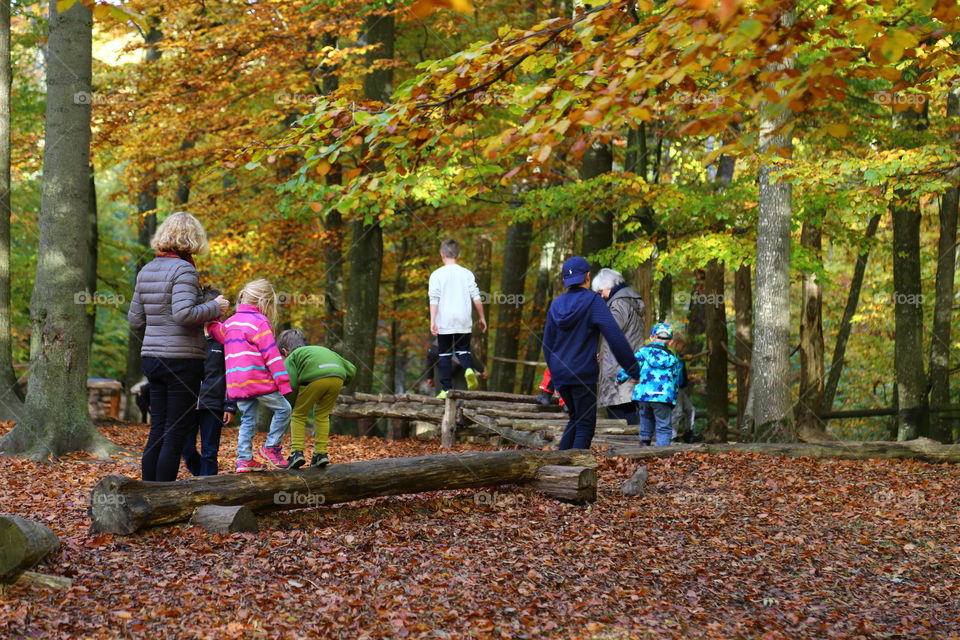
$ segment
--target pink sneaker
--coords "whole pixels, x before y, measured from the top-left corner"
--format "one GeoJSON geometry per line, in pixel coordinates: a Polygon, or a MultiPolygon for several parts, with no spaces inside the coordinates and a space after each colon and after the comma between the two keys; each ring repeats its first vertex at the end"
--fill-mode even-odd
{"type": "Polygon", "coordinates": [[[266,465],[255,460],[248,460],[238,459],[236,465],[236,472],[239,473],[262,471],[266,470],[266,465]]]}
{"type": "Polygon", "coordinates": [[[288,463],[286,459],[282,454],[282,446],[271,447],[263,446],[259,448],[259,453],[273,466],[279,469],[285,469],[288,467],[288,463]]]}

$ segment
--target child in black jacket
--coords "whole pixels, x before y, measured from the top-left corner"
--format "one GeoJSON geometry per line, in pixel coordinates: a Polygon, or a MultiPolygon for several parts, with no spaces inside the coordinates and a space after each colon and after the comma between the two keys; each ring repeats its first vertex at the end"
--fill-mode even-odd
{"type": "MultiPolygon", "coordinates": [[[[219,446],[222,427],[230,422],[237,411],[236,403],[228,399],[226,393],[225,360],[223,345],[211,336],[207,335],[205,370],[198,397],[196,419],[186,435],[183,458],[188,470],[195,476],[217,475],[219,446]],[[198,431],[201,444],[199,453],[196,446],[198,431]]],[[[221,292],[210,287],[203,287],[203,301],[215,299],[221,292]]]]}

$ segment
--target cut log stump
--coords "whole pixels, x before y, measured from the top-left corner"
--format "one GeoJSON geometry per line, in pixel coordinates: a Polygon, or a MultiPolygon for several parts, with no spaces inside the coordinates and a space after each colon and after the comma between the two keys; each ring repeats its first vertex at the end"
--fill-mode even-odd
{"type": "Polygon", "coordinates": [[[23,572],[35,565],[46,556],[59,548],[59,539],[48,527],[37,522],[14,515],[0,515],[0,582],[5,583],[16,582],[23,572]]]}
{"type": "Polygon", "coordinates": [[[597,466],[593,455],[587,450],[559,451],[494,451],[374,460],[298,470],[197,477],[177,482],[149,482],[113,475],[102,478],[92,492],[89,512],[94,531],[129,534],[145,527],[185,521],[189,519],[197,508],[206,505],[245,506],[255,512],[285,510],[336,504],[365,498],[443,490],[489,487],[504,484],[523,484],[534,480],[540,468],[547,465],[597,466]]]}
{"type": "Polygon", "coordinates": [[[259,532],[258,523],[255,515],[250,509],[244,506],[203,505],[195,510],[190,520],[190,524],[200,526],[209,531],[216,533],[259,532]]]}
{"type": "Polygon", "coordinates": [[[584,504],[596,501],[597,483],[596,468],[580,466],[570,466],[548,465],[539,469],[535,479],[531,484],[532,488],[556,499],[577,504],[584,504]]]}

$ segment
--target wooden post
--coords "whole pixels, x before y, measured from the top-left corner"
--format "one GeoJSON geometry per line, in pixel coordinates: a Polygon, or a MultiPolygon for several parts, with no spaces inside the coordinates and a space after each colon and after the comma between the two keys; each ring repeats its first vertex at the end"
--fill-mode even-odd
{"type": "Polygon", "coordinates": [[[441,446],[444,448],[451,448],[455,445],[456,437],[457,401],[454,395],[450,393],[445,400],[443,417],[441,421],[441,446]]]}

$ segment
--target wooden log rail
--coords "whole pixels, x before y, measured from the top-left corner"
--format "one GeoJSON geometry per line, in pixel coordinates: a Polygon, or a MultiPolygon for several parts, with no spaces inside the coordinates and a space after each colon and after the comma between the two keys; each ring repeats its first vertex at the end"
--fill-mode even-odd
{"type": "Polygon", "coordinates": [[[881,442],[781,443],[703,444],[680,444],[661,447],[625,446],[613,446],[604,455],[635,460],[668,457],[686,452],[715,454],[720,453],[741,452],[790,457],[808,457],[859,460],[872,459],[912,459],[931,462],[960,463],[960,445],[945,445],[926,438],[920,438],[915,440],[899,442],[881,442]]]}
{"type": "Polygon", "coordinates": [[[386,459],[331,465],[324,468],[197,477],[177,482],[147,482],[116,475],[104,477],[95,487],[91,495],[89,513],[94,531],[129,534],[145,527],[187,521],[199,507],[207,505],[244,506],[255,512],[285,510],[335,504],[372,497],[526,483],[536,480],[539,469],[548,465],[577,466],[595,468],[596,461],[590,452],[581,450],[549,451],[525,451],[511,450],[386,459]]]}

